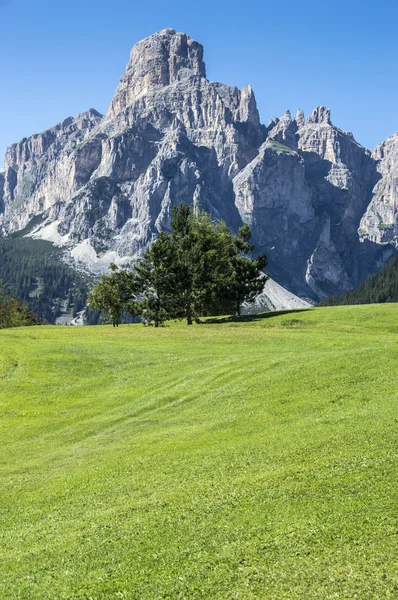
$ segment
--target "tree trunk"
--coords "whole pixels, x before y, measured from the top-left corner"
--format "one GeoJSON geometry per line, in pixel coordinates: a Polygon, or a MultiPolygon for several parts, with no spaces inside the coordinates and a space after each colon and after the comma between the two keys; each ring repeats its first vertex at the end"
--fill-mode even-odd
{"type": "Polygon", "coordinates": [[[241,312],[241,306],[239,301],[236,306],[236,316],[240,316],[241,312]]]}
{"type": "Polygon", "coordinates": [[[188,325],[192,325],[192,309],[190,304],[188,304],[186,308],[186,324],[188,325]]]}

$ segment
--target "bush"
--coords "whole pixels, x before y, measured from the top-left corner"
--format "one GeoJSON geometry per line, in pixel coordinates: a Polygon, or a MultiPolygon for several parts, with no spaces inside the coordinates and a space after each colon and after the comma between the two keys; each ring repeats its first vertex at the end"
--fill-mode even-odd
{"type": "Polygon", "coordinates": [[[27,305],[22,302],[12,294],[0,283],[0,329],[34,325],[39,325],[41,320],[31,311],[27,305]]]}

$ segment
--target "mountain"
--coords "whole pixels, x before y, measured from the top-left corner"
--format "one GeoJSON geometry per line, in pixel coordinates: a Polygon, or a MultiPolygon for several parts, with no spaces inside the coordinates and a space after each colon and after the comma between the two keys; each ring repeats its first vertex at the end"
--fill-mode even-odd
{"type": "Polygon", "coordinates": [[[395,256],[375,274],[369,277],[368,280],[357,289],[341,295],[335,295],[324,299],[319,305],[324,306],[349,305],[394,302],[398,302],[398,256],[395,256]]]}
{"type": "Polygon", "coordinates": [[[170,228],[171,208],[183,201],[210,212],[216,217],[225,220],[234,232],[246,220],[251,227],[256,251],[268,254],[270,275],[294,294],[315,300],[356,287],[388,260],[395,251],[395,205],[398,198],[397,175],[397,134],[383,144],[372,154],[356,142],[352,134],[344,132],[332,124],[329,110],[319,106],[306,118],[300,109],[293,119],[289,111],[280,119],[275,118],[266,126],[261,123],[251,86],[241,89],[207,80],[202,46],[184,33],[166,29],[138,43],[132,50],[129,62],[105,117],[92,109],[7,149],[4,174],[0,176],[0,226],[5,235],[24,229],[29,236],[64,246],[75,261],[94,272],[103,270],[111,261],[126,265],[135,260],[161,230],[170,228]]]}

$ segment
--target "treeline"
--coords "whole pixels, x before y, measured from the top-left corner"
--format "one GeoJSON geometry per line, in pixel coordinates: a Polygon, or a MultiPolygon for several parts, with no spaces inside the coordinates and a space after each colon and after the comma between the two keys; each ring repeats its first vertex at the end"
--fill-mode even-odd
{"type": "Polygon", "coordinates": [[[29,307],[8,290],[6,286],[0,281],[0,329],[15,327],[34,325],[40,325],[40,320],[29,308],[29,307]]]}
{"type": "Polygon", "coordinates": [[[216,222],[205,212],[193,212],[183,203],[172,211],[171,233],[162,232],[132,271],[121,270],[115,265],[110,265],[111,273],[101,278],[89,295],[88,304],[90,308],[104,311],[115,327],[121,322],[122,315],[126,313],[140,318],[144,323],[158,326],[168,319],[185,319],[188,326],[202,316],[235,313],[239,316],[242,303],[253,301],[257,295],[263,291],[267,277],[261,272],[268,262],[265,255],[250,259],[254,248],[250,243],[251,233],[247,224],[241,228],[235,237],[224,222],[216,222]]]}
{"type": "Polygon", "coordinates": [[[341,295],[330,296],[319,303],[319,306],[352,305],[394,302],[398,302],[398,256],[395,256],[375,274],[369,277],[367,281],[356,289],[341,295]]]}
{"type": "MultiPolygon", "coordinates": [[[[85,278],[63,262],[60,250],[53,246],[50,242],[20,237],[0,238],[0,280],[4,281],[9,287],[14,290],[17,297],[42,319],[54,324],[64,309],[74,316],[85,307],[89,286],[85,278]]],[[[96,319],[99,315],[95,312],[92,317],[96,319]]]]}

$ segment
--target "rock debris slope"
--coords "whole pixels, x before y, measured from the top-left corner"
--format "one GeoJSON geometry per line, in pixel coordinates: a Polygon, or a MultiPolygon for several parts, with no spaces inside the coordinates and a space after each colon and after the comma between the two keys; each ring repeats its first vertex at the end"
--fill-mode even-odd
{"type": "Polygon", "coordinates": [[[235,230],[246,220],[252,228],[256,250],[268,253],[272,277],[295,293],[315,299],[352,288],[392,255],[396,242],[395,207],[397,196],[397,135],[378,147],[373,155],[357,143],[352,134],[343,132],[332,124],[329,110],[319,106],[307,119],[300,110],[293,120],[289,111],[280,119],[274,119],[267,127],[261,124],[254,94],[250,86],[242,89],[208,81],[201,45],[185,34],[166,29],[140,42],[133,48],[128,65],[105,117],[92,109],[74,118],[69,118],[55,127],[12,146],[7,150],[4,173],[0,177],[0,223],[6,235],[22,229],[26,235],[47,239],[68,248],[74,258],[91,269],[102,269],[112,260],[125,265],[139,256],[161,230],[170,228],[171,208],[183,201],[211,212],[235,230]]]}

